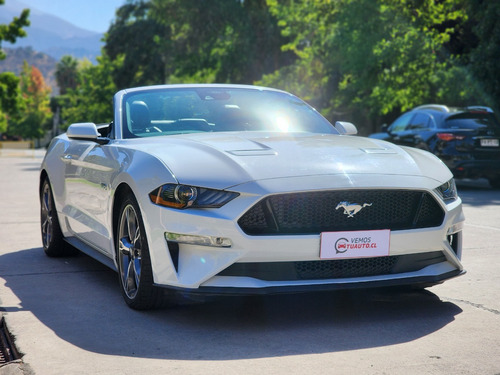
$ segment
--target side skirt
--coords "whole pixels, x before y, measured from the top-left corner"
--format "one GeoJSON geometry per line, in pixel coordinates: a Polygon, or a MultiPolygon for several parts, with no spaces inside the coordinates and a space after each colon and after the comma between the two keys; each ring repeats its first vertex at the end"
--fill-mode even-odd
{"type": "Polygon", "coordinates": [[[117,269],[113,260],[107,256],[80,240],[75,237],[65,237],[65,241],[82,252],[98,261],[113,270],[117,272],[117,269]]]}

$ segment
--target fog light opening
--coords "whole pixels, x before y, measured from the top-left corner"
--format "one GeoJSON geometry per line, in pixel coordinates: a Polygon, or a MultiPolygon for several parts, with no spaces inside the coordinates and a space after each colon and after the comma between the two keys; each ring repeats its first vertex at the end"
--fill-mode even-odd
{"type": "Polygon", "coordinates": [[[458,255],[458,233],[455,233],[451,235],[446,236],[449,243],[451,248],[452,248],[456,255],[458,255]]]}
{"type": "Polygon", "coordinates": [[[175,242],[169,241],[167,241],[167,243],[171,259],[174,266],[176,272],[178,273],[179,253],[179,244],[175,242]]]}

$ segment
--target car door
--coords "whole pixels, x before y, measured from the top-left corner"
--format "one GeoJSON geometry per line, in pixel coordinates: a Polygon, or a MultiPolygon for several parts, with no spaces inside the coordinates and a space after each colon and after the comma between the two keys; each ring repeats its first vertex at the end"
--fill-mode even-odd
{"type": "Polygon", "coordinates": [[[408,145],[405,143],[408,135],[408,128],[414,115],[414,112],[409,112],[404,114],[395,120],[389,127],[387,131],[390,137],[387,141],[400,145],[408,145]]]}
{"type": "Polygon", "coordinates": [[[411,119],[409,124],[406,127],[403,133],[400,137],[400,144],[421,149],[430,150],[426,143],[426,135],[432,127],[433,122],[431,116],[424,112],[417,112],[411,119]]]}
{"type": "Polygon", "coordinates": [[[64,180],[66,195],[66,205],[63,210],[66,217],[69,229],[74,236],[102,252],[107,253],[112,252],[112,233],[109,213],[111,193],[110,189],[111,179],[119,167],[115,155],[116,150],[111,145],[101,145],[90,141],[72,140],[63,157],[65,167],[64,174],[64,180]]]}

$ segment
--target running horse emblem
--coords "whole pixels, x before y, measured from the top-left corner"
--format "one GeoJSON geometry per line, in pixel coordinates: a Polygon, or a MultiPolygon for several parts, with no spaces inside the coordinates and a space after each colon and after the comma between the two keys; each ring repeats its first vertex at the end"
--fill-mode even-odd
{"type": "Polygon", "coordinates": [[[343,208],[344,210],[344,214],[351,218],[365,207],[373,206],[372,205],[372,203],[364,203],[363,205],[355,203],[351,203],[347,201],[344,201],[337,204],[336,210],[340,209],[338,208],[343,208]]]}

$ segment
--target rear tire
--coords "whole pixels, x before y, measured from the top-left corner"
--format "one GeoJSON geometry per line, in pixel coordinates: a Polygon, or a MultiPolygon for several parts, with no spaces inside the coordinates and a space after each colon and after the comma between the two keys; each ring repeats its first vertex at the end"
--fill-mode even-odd
{"type": "Polygon", "coordinates": [[[146,310],[161,307],[164,301],[163,296],[163,290],[153,285],[153,281],[151,261],[149,253],[148,243],[139,207],[135,197],[131,194],[127,194],[122,201],[120,205],[118,223],[116,234],[115,243],[117,251],[117,261],[118,265],[119,281],[124,299],[128,306],[137,310],[146,310]]]}
{"type": "Polygon", "coordinates": [[[47,177],[45,178],[40,192],[40,217],[42,241],[43,249],[46,255],[50,257],[59,257],[75,255],[78,251],[65,242],[59,223],[50,183],[47,177]]]}

